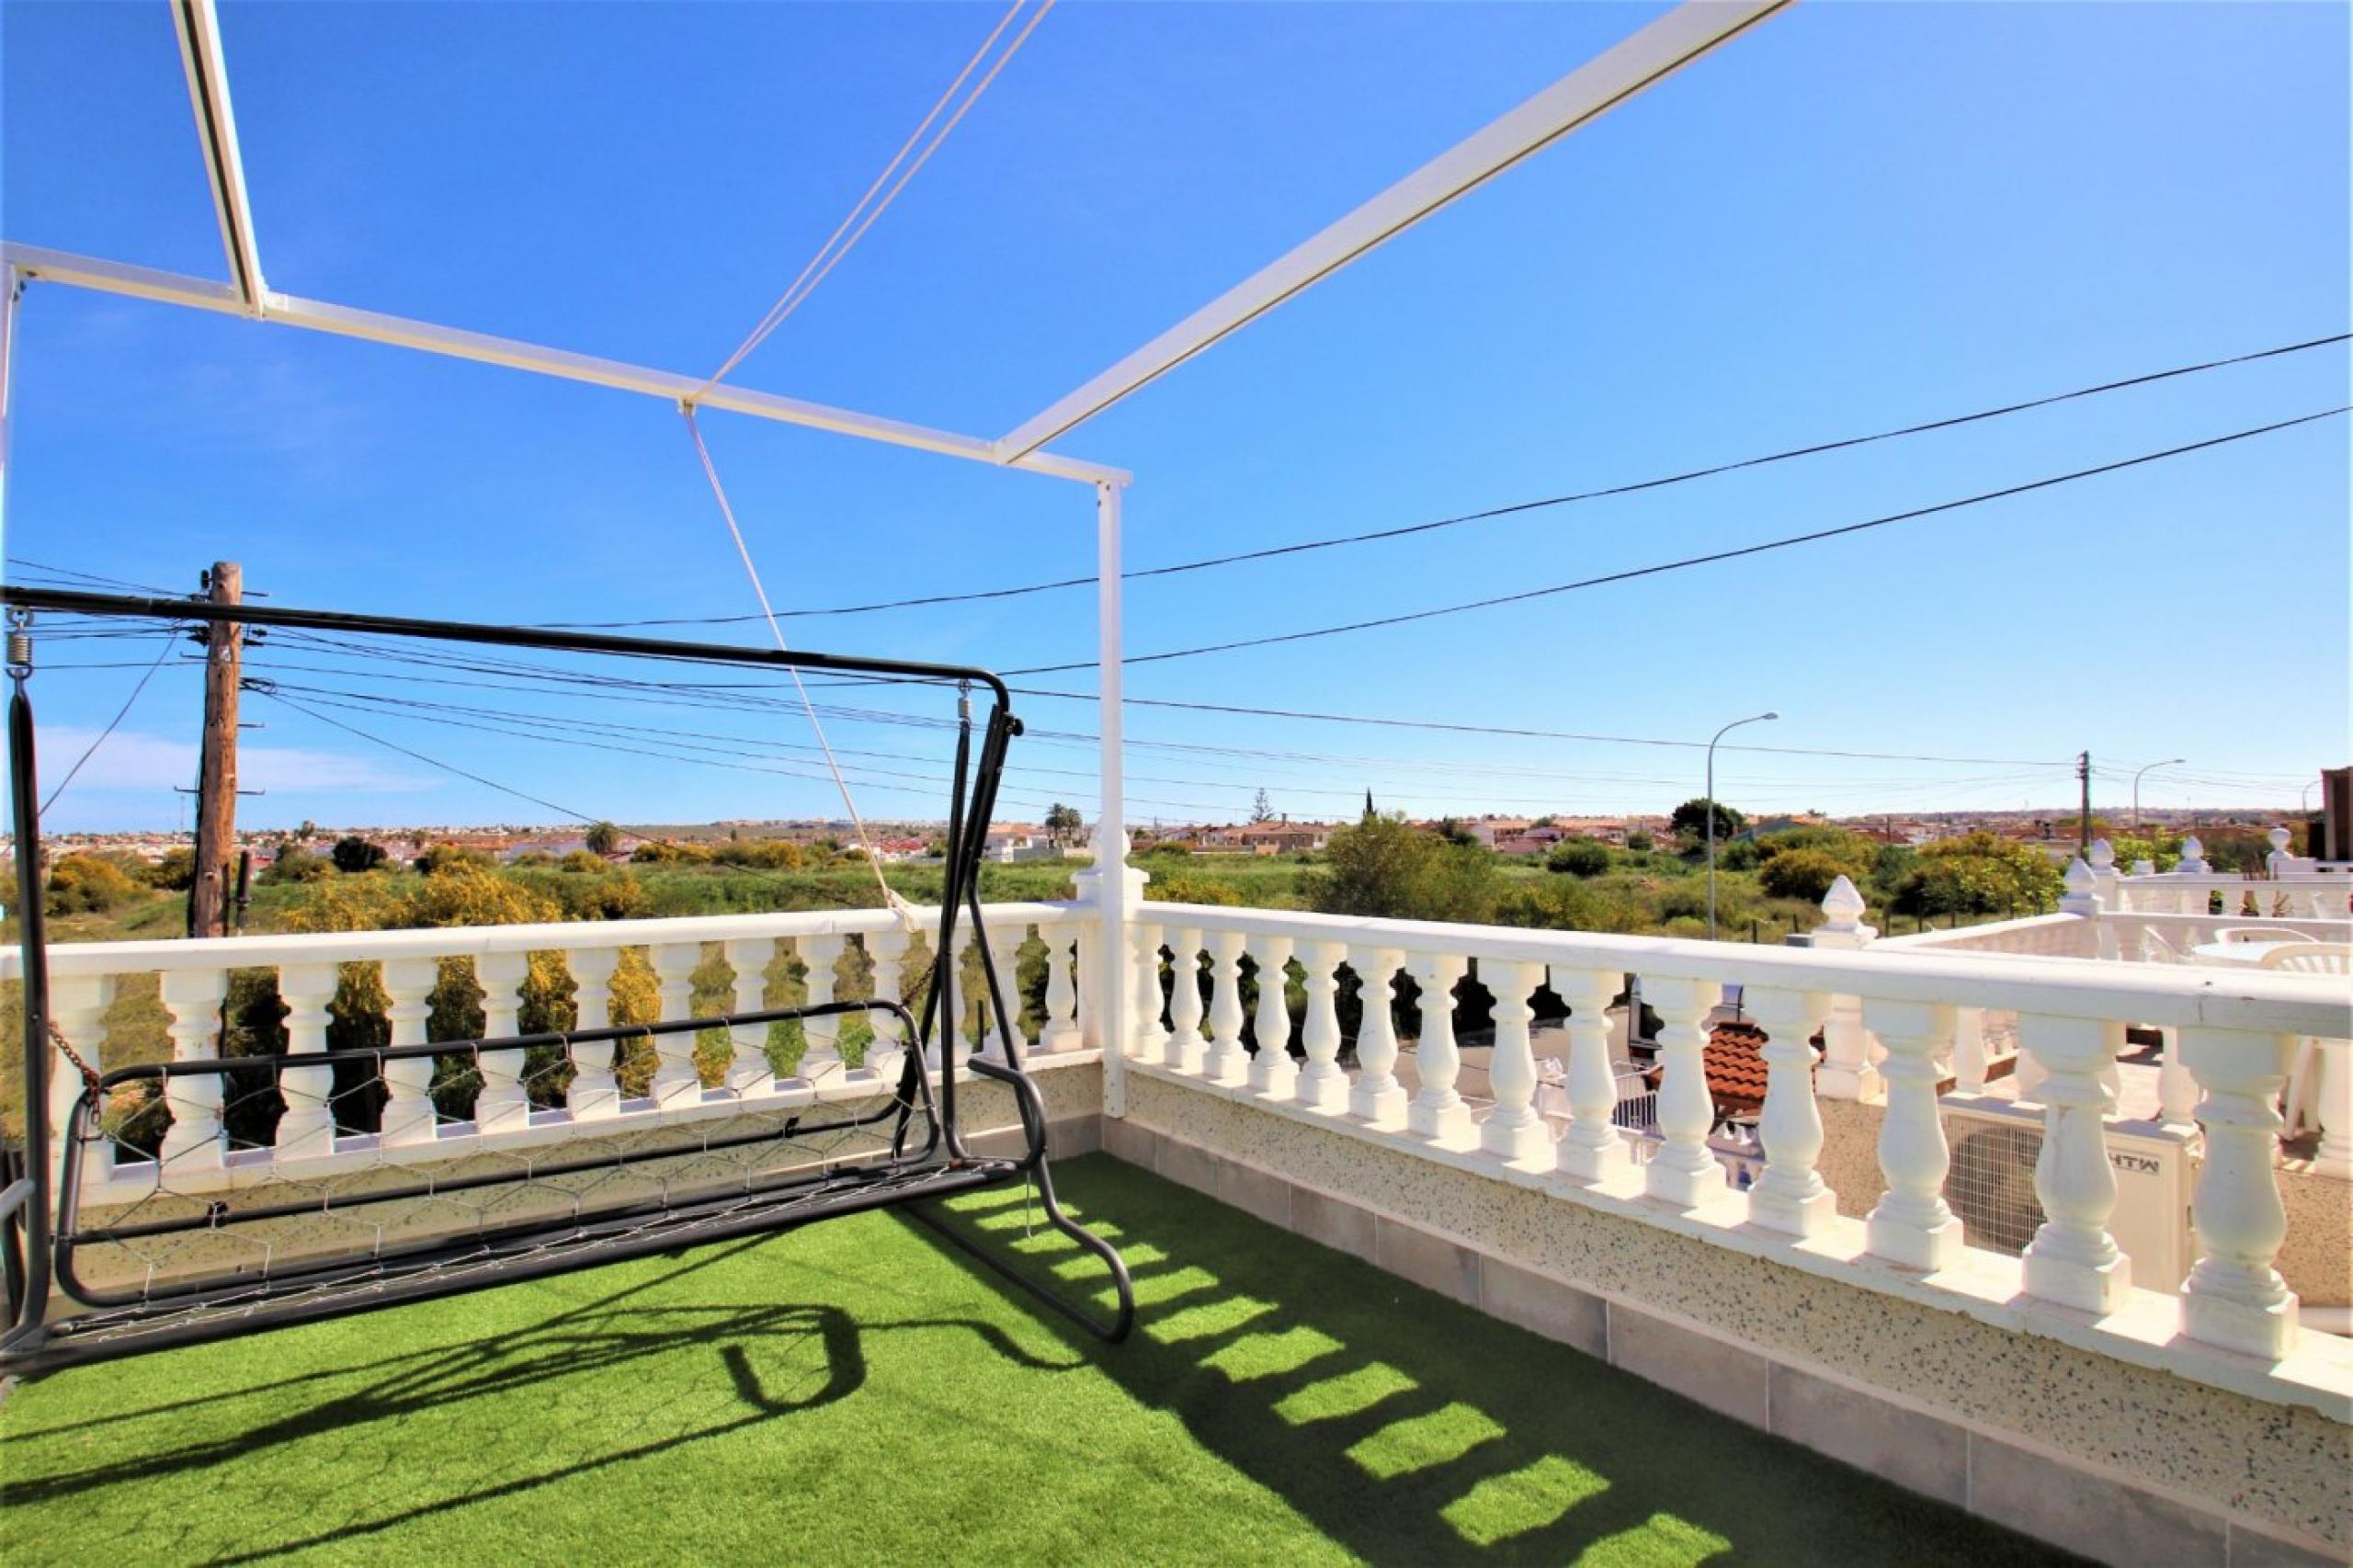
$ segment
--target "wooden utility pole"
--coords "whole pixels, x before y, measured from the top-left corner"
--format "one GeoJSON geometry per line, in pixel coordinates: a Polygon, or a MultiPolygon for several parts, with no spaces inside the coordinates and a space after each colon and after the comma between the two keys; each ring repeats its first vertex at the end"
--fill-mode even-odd
{"type": "MultiPolygon", "coordinates": [[[[196,874],[191,892],[190,933],[197,937],[227,935],[236,848],[235,805],[238,790],[237,749],[242,628],[232,622],[214,622],[208,628],[195,850],[196,874]]],[[[206,583],[210,601],[217,606],[241,603],[243,573],[237,562],[215,562],[206,583]]]]}
{"type": "Polygon", "coordinates": [[[2087,750],[2079,754],[2076,769],[2080,790],[2079,846],[2082,852],[2087,855],[2092,842],[2091,768],[2090,755],[2087,750]]]}

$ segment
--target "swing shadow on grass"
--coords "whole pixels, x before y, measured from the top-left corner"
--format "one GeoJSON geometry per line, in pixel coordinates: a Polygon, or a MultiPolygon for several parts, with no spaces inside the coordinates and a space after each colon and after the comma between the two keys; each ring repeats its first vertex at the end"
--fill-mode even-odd
{"type": "MultiPolygon", "coordinates": [[[[1105,1347],[906,1216],[881,1214],[36,1379],[0,1407],[0,1531],[10,1563],[254,1562],[295,1555],[444,1562],[1483,1562],[2013,1563],[2058,1560],[2030,1542],[1758,1433],[1608,1368],[1104,1156],[1061,1166],[1074,1208],[1124,1249],[1143,1306],[1134,1338],[1105,1347]]],[[[956,1199],[940,1218],[1064,1292],[1102,1287],[1102,1267],[1040,1223],[1017,1187],[956,1199]]]]}
{"type": "MultiPolygon", "coordinates": [[[[2075,1558],[1749,1427],[1564,1346],[1552,1343],[1168,1182],[1098,1155],[1082,1164],[1074,1216],[1121,1247],[1135,1280],[1140,1323],[1127,1346],[1104,1348],[1040,1308],[1037,1318],[1135,1398],[1176,1415],[1194,1440],[1276,1494],[1333,1541],[1371,1562],[1447,1562],[2051,1563],[2075,1558]]],[[[991,1192],[951,1200],[947,1220],[972,1239],[1007,1248],[1025,1275],[1082,1296],[1103,1283],[1102,1268],[1062,1236],[1030,1223],[1021,1193],[991,1192]]],[[[945,1246],[942,1256],[967,1270],[979,1266],[945,1246]]]]}

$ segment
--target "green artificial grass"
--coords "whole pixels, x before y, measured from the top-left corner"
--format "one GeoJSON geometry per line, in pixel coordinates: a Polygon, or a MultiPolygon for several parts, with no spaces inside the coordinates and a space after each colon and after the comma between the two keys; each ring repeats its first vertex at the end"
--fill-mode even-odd
{"type": "MultiPolygon", "coordinates": [[[[10,1564],[234,1562],[285,1556],[423,1562],[1172,1562],[2009,1563],[2054,1560],[2031,1542],[1763,1435],[1620,1372],[1118,1163],[1097,1156],[1061,1167],[1066,1197],[1125,1250],[1144,1307],[1134,1340],[1100,1346],[900,1214],[869,1214],[770,1237],[55,1374],[22,1384],[0,1409],[0,1539],[10,1564]]],[[[1051,1232],[1025,1236],[1025,1195],[1014,1189],[961,1200],[954,1221],[1039,1272],[1093,1288],[1102,1272],[1051,1232]]]]}

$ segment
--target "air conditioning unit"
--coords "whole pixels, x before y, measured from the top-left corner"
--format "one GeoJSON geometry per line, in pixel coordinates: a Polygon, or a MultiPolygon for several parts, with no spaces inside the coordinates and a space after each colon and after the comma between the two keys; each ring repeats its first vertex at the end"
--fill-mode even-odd
{"type": "MultiPolygon", "coordinates": [[[[2044,1108],[1981,1096],[1950,1096],[1943,1101],[1943,1119],[1951,1155],[1945,1199],[1963,1224],[1969,1244],[2015,1255],[2021,1253],[2045,1217],[2034,1188],[2034,1167],[2044,1140],[2044,1108]]],[[[2198,1154],[2198,1134],[2169,1130],[2153,1122],[2110,1122],[2106,1144],[2119,1195],[2109,1229],[2131,1261],[2133,1285],[2167,1292],[2180,1286],[2195,1257],[2189,1213],[2198,1154]]]]}

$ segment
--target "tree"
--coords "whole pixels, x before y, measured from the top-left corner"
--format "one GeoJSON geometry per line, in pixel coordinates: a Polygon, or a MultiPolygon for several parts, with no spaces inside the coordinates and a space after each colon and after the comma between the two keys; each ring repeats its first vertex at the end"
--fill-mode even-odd
{"type": "Polygon", "coordinates": [[[584,836],[585,846],[593,853],[601,857],[608,857],[617,852],[620,846],[621,835],[616,824],[608,821],[598,821],[588,827],[584,836]]]}
{"type": "Polygon", "coordinates": [[[44,904],[51,915],[106,913],[141,898],[141,889],[129,874],[109,861],[90,855],[73,855],[61,858],[51,869],[44,904]]]}
{"type": "Polygon", "coordinates": [[[1676,808],[1670,821],[1671,831],[1680,839],[1693,845],[1702,844],[1707,835],[1707,824],[1711,809],[1714,818],[1714,838],[1721,843],[1737,835],[1746,821],[1743,812],[1703,796],[1690,799],[1676,808]]]}
{"type": "Polygon", "coordinates": [[[270,864],[259,875],[256,881],[267,885],[280,885],[320,881],[334,874],[334,866],[329,860],[290,841],[281,844],[270,864]]]}
{"type": "Polygon", "coordinates": [[[494,864],[490,856],[481,849],[443,842],[431,846],[415,861],[415,869],[427,878],[459,872],[489,871],[494,864]]]}
{"type": "Polygon", "coordinates": [[[186,892],[193,885],[195,871],[194,849],[183,846],[170,850],[157,862],[146,870],[146,879],[152,886],[164,891],[186,892]]]}
{"type": "Polygon", "coordinates": [[[2063,886],[2060,870],[2040,849],[1980,831],[1924,846],[1890,905],[1895,912],[1916,915],[2004,913],[2013,909],[2040,909],[2054,899],[2063,886]]]}
{"type": "Polygon", "coordinates": [[[387,860],[387,853],[382,847],[358,835],[348,835],[336,841],[330,850],[330,858],[337,871],[348,874],[357,874],[378,869],[387,860]]]}
{"type": "Polygon", "coordinates": [[[1313,906],[1324,913],[1374,917],[1471,922],[1488,920],[1495,906],[1499,881],[1493,854],[1482,846],[1456,845],[1415,829],[1400,815],[1375,815],[1332,832],[1325,852],[1326,870],[1308,884],[1313,906]]]}
{"type": "Polygon", "coordinates": [[[1549,870],[1587,879],[1600,875],[1610,869],[1611,858],[1608,846],[1594,839],[1584,837],[1569,837],[1554,846],[1545,862],[1549,870]]]}
{"type": "Polygon", "coordinates": [[[1441,819],[1437,825],[1438,836],[1451,845],[1476,846],[1480,842],[1473,831],[1458,818],[1449,816],[1441,819]]]}
{"type": "Polygon", "coordinates": [[[1624,843],[1627,849],[1636,853],[1649,853],[1654,846],[1654,838],[1649,832],[1640,829],[1635,829],[1627,833],[1624,843]]]}
{"type": "Polygon", "coordinates": [[[1076,840],[1085,831],[1085,819],[1077,808],[1057,801],[1051,805],[1045,815],[1044,824],[1048,831],[1050,844],[1059,848],[1076,840]]]}
{"type": "Polygon", "coordinates": [[[1816,848],[1795,848],[1774,855],[1763,862],[1758,877],[1759,887],[1768,896],[1801,900],[1817,905],[1840,876],[1849,874],[1849,869],[1826,850],[1816,848]]]}
{"type": "Polygon", "coordinates": [[[1255,793],[1250,820],[1253,824],[1262,824],[1273,821],[1276,815],[1268,791],[1261,786],[1255,793]]]}

